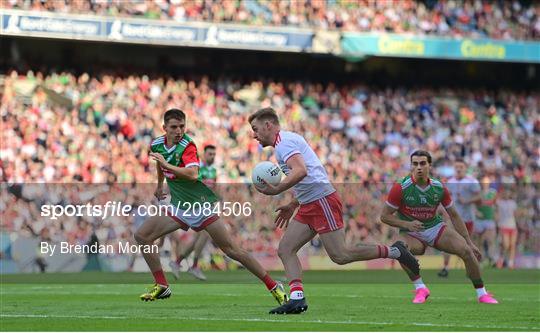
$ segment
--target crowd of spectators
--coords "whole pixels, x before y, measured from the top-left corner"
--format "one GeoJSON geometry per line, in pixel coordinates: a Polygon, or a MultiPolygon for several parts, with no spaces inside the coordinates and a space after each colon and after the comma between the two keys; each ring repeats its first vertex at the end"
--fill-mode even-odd
{"type": "Polygon", "coordinates": [[[404,33],[445,36],[459,38],[463,37],[528,40],[540,38],[540,7],[536,1],[439,0],[414,1],[410,0],[208,0],[59,0],[52,1],[32,0],[7,0],[0,2],[0,8],[10,8],[67,13],[91,14],[147,18],[182,22],[189,21],[219,22],[324,29],[339,29],[347,31],[404,33]]]}
{"type": "Polygon", "coordinates": [[[471,174],[478,178],[513,186],[523,219],[519,223],[523,238],[521,250],[540,252],[538,239],[540,208],[539,185],[540,181],[540,95],[536,92],[403,88],[373,89],[360,83],[339,86],[332,83],[263,80],[247,81],[207,77],[181,78],[116,75],[112,72],[75,75],[68,72],[40,73],[10,71],[2,80],[0,144],[0,177],[2,181],[2,230],[14,233],[30,226],[35,234],[41,233],[83,243],[95,232],[102,243],[131,238],[133,218],[110,220],[71,218],[45,221],[38,213],[41,203],[103,203],[109,200],[136,204],[149,203],[156,179],[154,165],[148,157],[150,139],[162,134],[162,114],[169,108],[180,108],[186,111],[188,132],[201,150],[205,144],[217,145],[218,191],[226,201],[254,203],[251,217],[225,219],[234,230],[237,241],[252,251],[274,256],[281,233],[273,229],[273,208],[286,197],[270,199],[249,189],[250,171],[257,162],[273,158],[271,149],[262,149],[253,138],[247,117],[258,108],[272,106],[280,113],[283,128],[302,133],[320,158],[343,198],[348,241],[352,243],[390,240],[396,234],[377,221],[389,184],[408,173],[410,152],[421,147],[433,153],[435,175],[444,179],[453,174],[452,161],[462,156],[469,165],[471,174]],[[48,183],[36,185],[43,193],[36,195],[28,186],[32,183],[48,183]],[[26,183],[18,192],[7,186],[12,183],[26,183]]]}

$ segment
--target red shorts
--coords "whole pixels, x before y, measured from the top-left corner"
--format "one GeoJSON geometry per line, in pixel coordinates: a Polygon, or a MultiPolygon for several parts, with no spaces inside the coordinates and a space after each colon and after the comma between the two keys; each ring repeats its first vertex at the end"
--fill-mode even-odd
{"type": "Polygon", "coordinates": [[[474,229],[474,222],[472,221],[466,221],[465,224],[467,230],[469,234],[470,237],[473,233],[474,229]]]}
{"type": "Polygon", "coordinates": [[[500,227],[500,233],[501,231],[502,235],[505,235],[511,238],[515,236],[517,232],[517,229],[515,228],[500,227]]]}
{"type": "Polygon", "coordinates": [[[301,205],[294,219],[301,223],[308,225],[313,230],[319,234],[321,234],[337,230],[343,228],[342,204],[337,192],[333,193],[316,201],[301,205]]]}

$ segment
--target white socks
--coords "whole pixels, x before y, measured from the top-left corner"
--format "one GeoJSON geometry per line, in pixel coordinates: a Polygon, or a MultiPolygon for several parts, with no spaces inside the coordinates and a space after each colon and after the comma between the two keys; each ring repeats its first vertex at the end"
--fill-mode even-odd
{"type": "Polygon", "coordinates": [[[487,294],[487,292],[485,288],[486,287],[481,287],[483,288],[478,288],[476,289],[477,297],[480,297],[487,294]]]}
{"type": "Polygon", "coordinates": [[[399,258],[401,255],[401,254],[400,250],[396,247],[388,247],[389,251],[388,252],[388,258],[395,259],[399,258]]]}
{"type": "Polygon", "coordinates": [[[296,300],[304,298],[304,296],[303,291],[301,291],[297,290],[290,293],[290,297],[292,300],[296,300]]]}
{"type": "Polygon", "coordinates": [[[412,281],[414,285],[416,290],[423,288],[426,288],[426,286],[423,282],[422,278],[420,276],[419,278],[413,281],[412,281]]]}

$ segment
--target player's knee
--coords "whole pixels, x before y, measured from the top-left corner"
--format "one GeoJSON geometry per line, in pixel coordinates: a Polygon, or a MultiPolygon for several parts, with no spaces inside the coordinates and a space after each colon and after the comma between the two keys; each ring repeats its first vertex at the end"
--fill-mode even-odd
{"type": "Polygon", "coordinates": [[[474,254],[471,248],[467,247],[460,251],[459,255],[462,260],[467,261],[471,260],[474,258],[474,254]]]}
{"type": "Polygon", "coordinates": [[[292,248],[286,244],[280,243],[278,249],[278,256],[282,259],[286,258],[294,254],[294,252],[292,248]]]}
{"type": "Polygon", "coordinates": [[[138,244],[149,244],[153,242],[155,240],[150,239],[149,235],[139,230],[137,230],[134,235],[134,237],[138,244]]]}
{"type": "Polygon", "coordinates": [[[344,265],[350,262],[350,261],[347,256],[340,254],[329,254],[330,257],[333,262],[339,265],[344,265]]]}

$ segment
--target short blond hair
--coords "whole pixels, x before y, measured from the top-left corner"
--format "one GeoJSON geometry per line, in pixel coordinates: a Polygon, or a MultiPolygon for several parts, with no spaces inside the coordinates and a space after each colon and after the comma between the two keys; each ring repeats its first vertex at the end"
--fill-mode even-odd
{"type": "Polygon", "coordinates": [[[279,120],[278,116],[276,112],[273,108],[269,107],[261,109],[260,109],[254,113],[249,116],[248,121],[250,123],[255,120],[263,120],[261,121],[267,120],[272,122],[277,125],[279,124],[279,120]]]}

